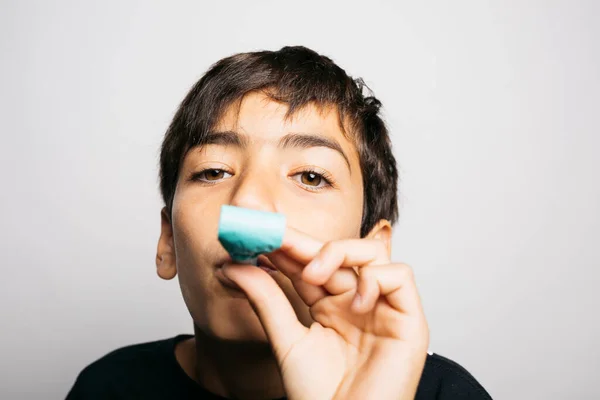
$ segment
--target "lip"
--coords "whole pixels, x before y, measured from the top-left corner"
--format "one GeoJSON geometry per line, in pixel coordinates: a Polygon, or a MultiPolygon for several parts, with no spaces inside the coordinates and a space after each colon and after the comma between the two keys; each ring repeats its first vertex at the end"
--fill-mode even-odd
{"type": "MultiPolygon", "coordinates": [[[[232,290],[245,296],[244,292],[239,287],[237,284],[225,276],[222,269],[224,265],[233,262],[232,258],[228,255],[224,257],[216,264],[217,266],[214,273],[215,277],[219,280],[222,285],[232,290]]],[[[267,257],[263,255],[259,255],[257,258],[257,267],[272,275],[280,273],[267,257]]]]}
{"type": "MultiPolygon", "coordinates": [[[[225,276],[222,269],[225,264],[231,263],[233,261],[229,255],[227,255],[220,260],[217,264],[214,274],[218,281],[224,286],[235,291],[240,293],[244,293],[240,287],[234,282],[230,279],[225,276]]],[[[259,268],[271,275],[276,275],[280,273],[277,269],[266,256],[260,254],[257,258],[257,268],[259,268]]]]}
{"type": "Polygon", "coordinates": [[[214,274],[217,279],[223,286],[232,290],[245,296],[244,292],[239,287],[235,282],[226,277],[221,267],[220,267],[216,269],[214,274]]]}
{"type": "MultiPolygon", "coordinates": [[[[278,272],[277,268],[272,263],[266,256],[261,254],[257,258],[257,266],[263,269],[272,270],[270,271],[278,272]]],[[[231,256],[227,255],[221,259],[216,264],[216,269],[221,269],[226,264],[230,263],[234,263],[231,256]]]]}
{"type": "Polygon", "coordinates": [[[232,259],[230,255],[228,253],[227,255],[221,258],[217,263],[217,269],[218,269],[222,268],[224,264],[233,262],[232,261],[232,259]]]}

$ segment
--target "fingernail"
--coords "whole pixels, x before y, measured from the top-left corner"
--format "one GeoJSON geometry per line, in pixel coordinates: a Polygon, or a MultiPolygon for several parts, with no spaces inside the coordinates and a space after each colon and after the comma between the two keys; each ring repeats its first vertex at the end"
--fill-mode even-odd
{"type": "Polygon", "coordinates": [[[318,270],[321,264],[320,260],[316,258],[315,258],[308,264],[306,268],[312,271],[314,271],[318,270]]]}

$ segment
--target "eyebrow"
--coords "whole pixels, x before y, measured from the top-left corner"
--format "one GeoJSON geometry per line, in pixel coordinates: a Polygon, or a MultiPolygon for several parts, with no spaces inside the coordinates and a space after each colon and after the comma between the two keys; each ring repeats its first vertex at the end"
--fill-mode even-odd
{"type": "MultiPolygon", "coordinates": [[[[279,139],[278,147],[284,149],[292,148],[305,149],[316,147],[324,147],[329,148],[335,151],[343,157],[351,173],[351,168],[349,160],[338,141],[334,139],[315,134],[305,133],[289,133],[279,139]]],[[[247,148],[250,143],[250,139],[247,135],[232,131],[210,131],[202,141],[202,145],[212,145],[234,146],[243,149],[247,148]]]]}

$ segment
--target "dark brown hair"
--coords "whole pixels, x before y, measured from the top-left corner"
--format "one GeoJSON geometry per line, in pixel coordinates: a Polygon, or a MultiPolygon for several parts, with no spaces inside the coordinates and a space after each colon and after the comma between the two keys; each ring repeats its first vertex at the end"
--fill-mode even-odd
{"type": "Polygon", "coordinates": [[[359,154],[364,186],[364,203],[361,227],[361,237],[365,236],[380,219],[384,218],[394,224],[398,217],[397,192],[398,173],[387,129],[380,115],[381,102],[372,95],[366,96],[362,93],[366,86],[361,79],[354,79],[327,57],[305,47],[284,47],[277,51],[262,51],[237,54],[223,59],[214,64],[192,88],[180,105],[165,135],[160,154],[160,187],[163,199],[170,215],[181,163],[190,148],[202,145],[204,137],[220,119],[227,108],[251,91],[262,91],[271,98],[288,106],[287,117],[291,117],[295,111],[309,104],[319,107],[333,106],[337,108],[341,129],[353,141],[359,154]]]}

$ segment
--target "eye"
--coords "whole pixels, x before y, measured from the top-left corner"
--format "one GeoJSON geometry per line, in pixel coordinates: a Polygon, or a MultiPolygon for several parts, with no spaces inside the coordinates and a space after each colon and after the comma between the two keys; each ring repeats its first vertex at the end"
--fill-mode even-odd
{"type": "Polygon", "coordinates": [[[193,174],[191,179],[195,181],[200,181],[206,183],[214,183],[232,176],[233,175],[221,169],[214,169],[210,168],[198,172],[193,174]]]}
{"type": "Polygon", "coordinates": [[[314,170],[304,170],[306,171],[301,171],[292,176],[299,177],[299,180],[302,185],[309,190],[316,191],[322,190],[333,186],[332,178],[325,173],[321,173],[314,170]]]}
{"type": "Polygon", "coordinates": [[[312,186],[319,186],[319,185],[323,180],[322,176],[319,174],[312,172],[303,172],[301,175],[301,180],[303,184],[306,184],[312,186]]]}

